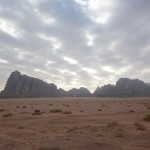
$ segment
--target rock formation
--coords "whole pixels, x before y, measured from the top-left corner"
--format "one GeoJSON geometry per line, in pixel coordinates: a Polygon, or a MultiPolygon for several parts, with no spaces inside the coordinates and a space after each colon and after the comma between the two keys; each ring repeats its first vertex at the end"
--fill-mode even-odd
{"type": "Polygon", "coordinates": [[[150,86],[149,86],[145,83],[144,82],[137,79],[132,80],[127,78],[122,78],[117,81],[115,86],[113,85],[109,85],[111,84],[103,86],[100,89],[99,87],[95,90],[94,94],[95,96],[106,97],[139,97],[150,96],[150,86]]]}
{"type": "Polygon", "coordinates": [[[82,87],[78,89],[76,88],[74,88],[70,90],[67,92],[67,96],[74,97],[87,97],[91,96],[91,94],[89,90],[86,88],[82,87]]]}
{"type": "Polygon", "coordinates": [[[17,71],[13,71],[8,79],[8,80],[4,89],[0,94],[0,98],[24,98],[49,97],[76,97],[87,97],[91,96],[102,97],[146,97],[150,96],[150,83],[147,83],[147,84],[142,81],[138,79],[136,79],[132,80],[127,78],[123,78],[119,79],[116,83],[116,85],[112,85],[110,84],[99,87],[94,91],[94,94],[91,94],[89,90],[86,88],[82,87],[78,89],[74,88],[68,91],[66,91],[62,89],[57,89],[57,87],[54,83],[49,84],[37,78],[26,76],[28,75],[21,75],[21,73],[17,71]]]}
{"type": "Polygon", "coordinates": [[[49,84],[43,81],[33,77],[30,77],[26,75],[21,75],[20,72],[16,71],[14,72],[12,72],[6,84],[6,86],[2,92],[2,96],[7,98],[18,97],[53,97],[57,96],[57,86],[54,84],[49,84]]]}

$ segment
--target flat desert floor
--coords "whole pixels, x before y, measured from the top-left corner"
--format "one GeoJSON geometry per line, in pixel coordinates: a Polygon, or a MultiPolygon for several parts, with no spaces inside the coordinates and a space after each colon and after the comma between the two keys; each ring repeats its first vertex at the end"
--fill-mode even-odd
{"type": "Polygon", "coordinates": [[[125,98],[119,99],[109,98],[50,98],[48,99],[42,98],[38,99],[0,99],[0,150],[150,150],[150,121],[142,119],[147,115],[150,115],[150,98],[125,98]]]}

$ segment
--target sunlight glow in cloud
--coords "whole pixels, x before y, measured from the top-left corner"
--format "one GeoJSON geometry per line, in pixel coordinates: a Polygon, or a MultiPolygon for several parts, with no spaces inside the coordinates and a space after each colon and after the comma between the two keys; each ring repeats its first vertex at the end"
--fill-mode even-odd
{"type": "Polygon", "coordinates": [[[19,31],[18,33],[17,29],[15,29],[15,26],[10,22],[5,20],[5,21],[0,19],[0,29],[14,37],[19,38],[20,36],[19,31]]]}
{"type": "Polygon", "coordinates": [[[64,57],[64,60],[71,64],[78,64],[78,62],[77,61],[73,59],[68,57],[64,57]]]}

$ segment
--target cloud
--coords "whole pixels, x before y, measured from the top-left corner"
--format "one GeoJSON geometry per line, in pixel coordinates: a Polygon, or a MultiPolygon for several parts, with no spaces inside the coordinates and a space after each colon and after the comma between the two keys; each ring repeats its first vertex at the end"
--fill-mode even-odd
{"type": "Polygon", "coordinates": [[[114,84],[116,80],[121,77],[138,78],[147,82],[149,82],[148,74],[150,73],[150,61],[149,57],[150,53],[150,40],[149,29],[150,31],[149,15],[150,11],[149,9],[150,1],[146,0],[129,0],[123,1],[109,0],[105,1],[79,0],[40,0],[42,1],[34,0],[21,1],[17,0],[0,0],[0,65],[1,73],[0,88],[2,90],[10,73],[15,70],[19,70],[23,73],[40,78],[48,82],[52,82],[65,89],[69,89],[75,87],[85,86],[92,91],[98,86],[109,83],[114,84]]]}

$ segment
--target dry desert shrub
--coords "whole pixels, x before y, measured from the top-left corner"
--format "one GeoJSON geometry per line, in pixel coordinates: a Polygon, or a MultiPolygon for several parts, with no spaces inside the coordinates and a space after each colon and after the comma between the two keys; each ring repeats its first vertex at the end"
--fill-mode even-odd
{"type": "Polygon", "coordinates": [[[59,147],[55,146],[49,147],[51,146],[42,146],[38,149],[41,150],[61,150],[59,147]]]}
{"type": "Polygon", "coordinates": [[[32,112],[32,115],[40,115],[43,114],[39,111],[41,110],[35,110],[33,114],[32,112]]]}
{"type": "Polygon", "coordinates": [[[53,109],[48,112],[52,113],[56,113],[63,112],[63,110],[59,109],[53,109]]]}
{"type": "Polygon", "coordinates": [[[72,112],[70,111],[64,111],[63,114],[72,114],[72,112]]]}
{"type": "Polygon", "coordinates": [[[98,109],[98,111],[103,111],[100,109],[98,109]]]}
{"type": "Polygon", "coordinates": [[[12,113],[7,113],[2,116],[4,117],[8,117],[12,116],[12,113]]]}
{"type": "Polygon", "coordinates": [[[0,112],[7,111],[4,109],[0,109],[0,112]]]}
{"type": "Polygon", "coordinates": [[[132,113],[135,111],[133,110],[128,111],[131,113],[132,113]]]}
{"type": "Polygon", "coordinates": [[[143,119],[148,122],[150,121],[150,115],[146,115],[143,119]]]}
{"type": "Polygon", "coordinates": [[[142,131],[146,130],[144,125],[140,123],[137,122],[133,125],[135,125],[137,130],[144,130],[142,131]]]}
{"type": "Polygon", "coordinates": [[[109,128],[113,128],[119,125],[119,123],[115,121],[113,121],[107,124],[108,129],[109,128]]]}
{"type": "Polygon", "coordinates": [[[25,127],[23,126],[19,126],[18,129],[25,129],[25,127]]]}

